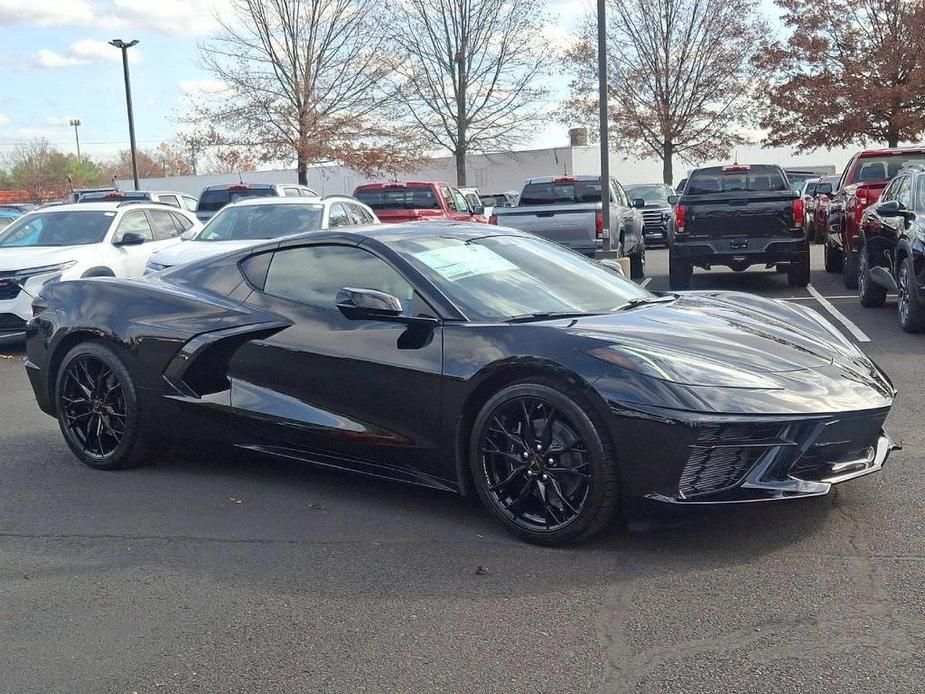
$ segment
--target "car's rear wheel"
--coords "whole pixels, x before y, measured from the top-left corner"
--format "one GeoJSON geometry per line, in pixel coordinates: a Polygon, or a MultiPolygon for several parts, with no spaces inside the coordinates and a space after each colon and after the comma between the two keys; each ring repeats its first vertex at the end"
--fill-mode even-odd
{"type": "Polygon", "coordinates": [[[133,381],[121,359],[111,348],[100,342],[90,341],[79,344],[69,351],[63,360],[56,380],[56,406],[59,425],[66,441],[77,457],[87,465],[100,469],[118,469],[144,463],[145,451],[140,434],[137,396],[133,381]]]}
{"type": "Polygon", "coordinates": [[[858,253],[859,257],[858,264],[857,287],[859,300],[862,306],[870,308],[881,307],[885,304],[887,294],[887,290],[871,281],[869,274],[870,266],[870,261],[868,252],[866,246],[863,246],[858,253]]]}
{"type": "Polygon", "coordinates": [[[646,258],[646,250],[644,244],[637,253],[629,256],[630,260],[630,269],[631,279],[638,280],[645,278],[646,258]]]}
{"type": "Polygon", "coordinates": [[[857,289],[858,275],[858,252],[851,250],[848,246],[846,241],[843,250],[842,270],[844,287],[851,289],[857,289]]]}
{"type": "Polygon", "coordinates": [[[681,261],[671,254],[669,256],[669,285],[671,290],[680,291],[689,289],[693,268],[691,264],[681,261]]]}
{"type": "Polygon", "coordinates": [[[824,267],[827,273],[839,273],[842,269],[842,254],[840,250],[831,246],[827,240],[824,244],[824,267]]]}
{"type": "Polygon", "coordinates": [[[900,325],[904,331],[911,333],[925,332],[925,306],[917,287],[914,265],[912,258],[907,256],[901,262],[897,273],[898,313],[900,325]]]}
{"type": "Polygon", "coordinates": [[[618,476],[615,455],[604,425],[580,392],[568,384],[543,378],[533,378],[514,383],[495,394],[482,408],[474,423],[470,448],[470,465],[475,486],[482,501],[492,514],[514,534],[529,542],[546,545],[562,545],[588,539],[612,523],[618,507],[618,476]]]}
{"type": "Polygon", "coordinates": [[[791,287],[805,287],[809,284],[811,268],[810,267],[810,249],[807,241],[798,258],[792,261],[787,268],[788,276],[788,285],[791,287]]]}

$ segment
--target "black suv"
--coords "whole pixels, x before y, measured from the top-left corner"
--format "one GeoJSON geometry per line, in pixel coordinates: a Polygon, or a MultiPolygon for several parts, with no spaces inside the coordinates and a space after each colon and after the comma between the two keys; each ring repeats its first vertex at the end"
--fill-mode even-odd
{"type": "Polygon", "coordinates": [[[917,167],[901,171],[890,181],[876,204],[864,210],[857,241],[858,255],[857,283],[860,302],[864,307],[882,307],[889,291],[897,295],[898,316],[901,327],[907,332],[925,332],[925,170],[917,167]]]}
{"type": "Polygon", "coordinates": [[[669,226],[669,279],[672,290],[688,289],[694,265],[709,270],[713,265],[726,266],[735,271],[743,271],[752,265],[763,264],[769,268],[778,265],[786,266],[789,286],[806,287],[810,278],[810,262],[809,245],[804,233],[804,202],[779,166],[764,164],[734,164],[695,169],[691,172],[682,195],[668,197],[675,206],[672,222],[669,226]]]}
{"type": "Polygon", "coordinates": [[[204,189],[200,195],[196,213],[198,219],[203,223],[207,221],[226,205],[239,199],[250,197],[317,197],[317,192],[305,186],[292,184],[241,183],[213,185],[204,189]]]}

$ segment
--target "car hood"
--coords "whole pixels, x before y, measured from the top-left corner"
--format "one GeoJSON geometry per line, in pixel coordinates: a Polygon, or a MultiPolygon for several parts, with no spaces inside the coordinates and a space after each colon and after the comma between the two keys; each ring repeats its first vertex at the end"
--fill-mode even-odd
{"type": "MultiPolygon", "coordinates": [[[[722,412],[738,411],[759,414],[871,409],[890,406],[896,390],[878,367],[839,331],[810,308],[742,293],[690,292],[670,303],[645,305],[612,314],[579,319],[564,328],[584,339],[583,352],[616,366],[662,382],[667,386],[684,388],[686,395],[678,400],[678,406],[722,412]]],[[[643,402],[646,394],[641,390],[634,401],[643,402]]],[[[602,381],[612,377],[604,370],[602,381]]]]}
{"type": "Polygon", "coordinates": [[[181,264],[192,262],[224,253],[242,249],[267,241],[267,239],[257,239],[253,240],[223,241],[185,241],[175,244],[151,255],[151,261],[169,267],[181,264]]]}
{"type": "Polygon", "coordinates": [[[93,246],[34,246],[20,248],[14,247],[0,248],[0,272],[33,268],[53,265],[79,259],[92,252],[93,246]]]}

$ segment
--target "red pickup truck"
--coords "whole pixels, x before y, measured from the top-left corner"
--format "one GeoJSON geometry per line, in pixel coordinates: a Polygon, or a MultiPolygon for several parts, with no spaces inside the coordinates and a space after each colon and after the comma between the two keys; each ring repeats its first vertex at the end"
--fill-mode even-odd
{"type": "Polygon", "coordinates": [[[472,207],[457,189],[445,183],[435,182],[391,182],[366,184],[357,187],[354,192],[354,197],[373,209],[382,223],[397,223],[425,219],[429,220],[438,219],[487,223],[483,208],[479,206],[472,207]]]}
{"type": "Polygon", "coordinates": [[[825,269],[829,272],[842,272],[844,285],[851,289],[857,289],[858,273],[858,250],[856,244],[864,210],[877,201],[886,185],[901,170],[914,165],[925,165],[925,148],[901,148],[895,149],[867,150],[854,155],[844,170],[837,189],[828,206],[825,248],[825,269]]]}

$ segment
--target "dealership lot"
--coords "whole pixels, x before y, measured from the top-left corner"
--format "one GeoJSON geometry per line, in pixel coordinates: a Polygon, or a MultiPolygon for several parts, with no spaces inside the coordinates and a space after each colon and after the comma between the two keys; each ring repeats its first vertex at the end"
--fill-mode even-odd
{"type": "MultiPolygon", "coordinates": [[[[789,289],[784,275],[761,271],[695,273],[691,288],[741,290],[806,303],[839,323],[889,374],[901,392],[886,427],[904,446],[881,473],[843,486],[829,498],[723,509],[705,509],[641,519],[588,545],[553,551],[516,542],[482,513],[476,501],[287,463],[214,451],[165,454],[155,466],[117,473],[93,471],[74,460],[52,419],[38,413],[22,367],[22,350],[0,348],[9,358],[0,359],[0,638],[0,690],[149,692],[262,691],[705,691],[781,691],[915,692],[925,690],[925,668],[920,659],[925,633],[925,513],[920,499],[925,475],[919,466],[925,381],[922,374],[923,337],[901,332],[892,300],[885,309],[863,309],[836,276],[822,272],[821,247],[814,247],[811,289],[789,289]]],[[[650,289],[667,289],[667,252],[649,251],[650,289]]]]}

